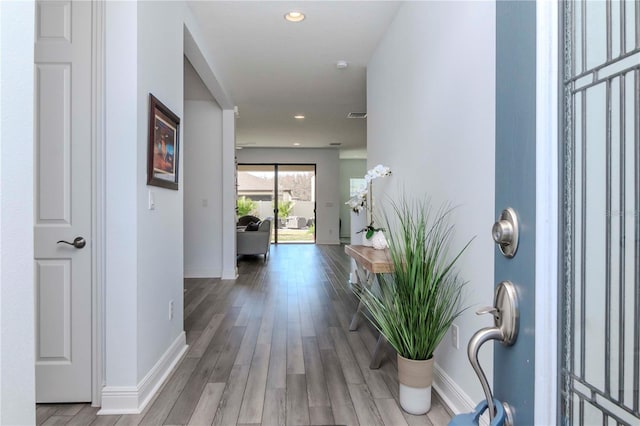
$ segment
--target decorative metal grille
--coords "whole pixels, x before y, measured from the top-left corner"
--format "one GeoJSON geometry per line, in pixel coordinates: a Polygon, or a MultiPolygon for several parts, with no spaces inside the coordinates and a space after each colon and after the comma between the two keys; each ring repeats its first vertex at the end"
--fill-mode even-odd
{"type": "Polygon", "coordinates": [[[640,425],[640,169],[640,1],[568,1],[563,4],[564,48],[563,88],[564,92],[563,178],[563,246],[562,331],[561,422],[566,425],[640,425]]]}

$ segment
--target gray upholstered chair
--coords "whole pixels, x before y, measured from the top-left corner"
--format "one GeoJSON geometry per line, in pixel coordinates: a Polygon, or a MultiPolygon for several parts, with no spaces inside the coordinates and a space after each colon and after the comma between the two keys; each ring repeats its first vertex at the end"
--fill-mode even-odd
{"type": "Polygon", "coordinates": [[[258,230],[254,231],[241,230],[237,230],[236,234],[237,238],[237,255],[264,255],[264,260],[266,261],[270,250],[271,228],[271,220],[265,219],[260,224],[258,230]]]}

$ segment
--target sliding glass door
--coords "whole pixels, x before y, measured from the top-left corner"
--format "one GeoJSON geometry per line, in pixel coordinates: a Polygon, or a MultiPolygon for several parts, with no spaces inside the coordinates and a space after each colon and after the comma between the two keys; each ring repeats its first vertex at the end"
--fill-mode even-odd
{"type": "Polygon", "coordinates": [[[237,189],[238,209],[238,217],[249,215],[255,216],[262,220],[268,218],[273,219],[272,236],[272,243],[315,243],[315,221],[316,168],[315,164],[238,164],[238,185],[237,189]]]}

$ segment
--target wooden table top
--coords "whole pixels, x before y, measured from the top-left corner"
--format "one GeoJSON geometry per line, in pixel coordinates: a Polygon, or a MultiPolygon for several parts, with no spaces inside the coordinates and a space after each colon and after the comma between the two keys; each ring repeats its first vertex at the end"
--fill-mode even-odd
{"type": "Polygon", "coordinates": [[[388,249],[381,250],[373,249],[373,248],[360,245],[345,245],[345,253],[351,257],[360,265],[365,269],[372,273],[388,273],[393,272],[393,264],[388,249]]]}

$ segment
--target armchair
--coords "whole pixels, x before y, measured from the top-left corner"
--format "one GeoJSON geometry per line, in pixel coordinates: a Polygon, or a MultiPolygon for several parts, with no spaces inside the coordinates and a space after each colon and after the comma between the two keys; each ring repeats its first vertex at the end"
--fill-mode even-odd
{"type": "Polygon", "coordinates": [[[264,219],[260,225],[257,231],[253,231],[237,230],[236,234],[237,240],[237,255],[257,255],[262,254],[266,263],[270,248],[271,230],[271,219],[264,219]]]}

